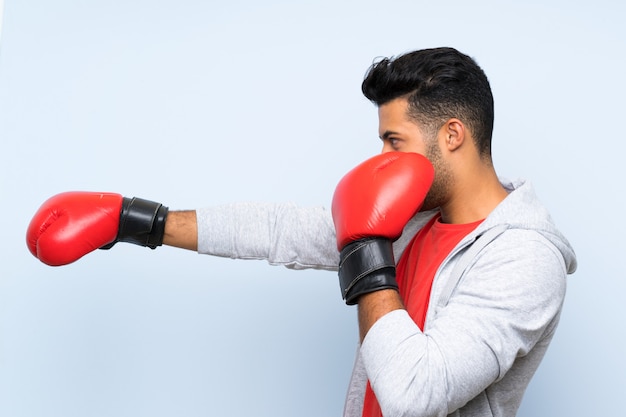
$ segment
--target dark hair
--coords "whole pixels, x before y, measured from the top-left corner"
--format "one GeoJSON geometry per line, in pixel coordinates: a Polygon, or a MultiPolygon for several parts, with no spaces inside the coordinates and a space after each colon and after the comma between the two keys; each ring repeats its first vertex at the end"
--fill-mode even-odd
{"type": "Polygon", "coordinates": [[[370,67],[362,84],[363,95],[378,106],[400,97],[407,97],[409,104],[409,115],[421,124],[430,133],[434,133],[450,118],[458,118],[469,127],[481,155],[490,155],[494,115],[493,98],[489,82],[484,72],[473,59],[452,48],[436,48],[414,51],[397,57],[385,58],[375,63],[370,67]]]}

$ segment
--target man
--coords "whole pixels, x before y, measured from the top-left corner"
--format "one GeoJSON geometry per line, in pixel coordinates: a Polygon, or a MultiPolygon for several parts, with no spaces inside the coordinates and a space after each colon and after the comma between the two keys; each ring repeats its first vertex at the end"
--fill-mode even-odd
{"type": "MultiPolygon", "coordinates": [[[[344,416],[514,416],[527,386],[540,362],[557,327],[565,292],[567,274],[576,271],[575,253],[526,182],[500,182],[491,160],[491,137],[493,125],[493,100],[487,77],[471,58],[449,47],[416,51],[372,65],[362,85],[365,96],[377,105],[383,154],[417,154],[427,158],[434,169],[432,185],[421,186],[420,211],[406,222],[389,214],[390,222],[402,223],[403,231],[384,236],[392,241],[398,281],[379,286],[367,284],[366,291],[350,294],[353,276],[341,281],[347,303],[357,304],[361,341],[347,396],[344,416]]],[[[122,241],[153,247],[165,244],[219,256],[262,260],[296,269],[313,268],[336,270],[349,256],[338,251],[355,239],[335,224],[329,211],[284,204],[237,204],[186,211],[171,211],[158,203],[101,193],[66,193],[50,198],[36,214],[27,234],[29,249],[42,261],[55,266],[72,262],[90,251],[122,241]]],[[[342,216],[350,219],[354,197],[338,187],[333,204],[335,221],[342,216]]],[[[390,210],[403,206],[409,192],[382,184],[374,192],[372,199],[385,199],[389,189],[394,195],[390,210]]],[[[377,167],[365,173],[360,167],[348,190],[361,189],[377,167]]],[[[427,175],[428,167],[420,162],[416,176],[427,175]]],[[[374,157],[374,164],[388,164],[378,157],[374,157]]]]}

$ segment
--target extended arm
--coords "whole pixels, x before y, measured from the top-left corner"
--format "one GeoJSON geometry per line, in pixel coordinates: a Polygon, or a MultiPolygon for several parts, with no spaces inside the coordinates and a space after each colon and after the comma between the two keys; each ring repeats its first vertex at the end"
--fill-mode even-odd
{"type": "Polygon", "coordinates": [[[184,211],[170,211],[165,224],[165,231],[163,240],[163,244],[166,245],[190,250],[197,251],[198,245],[197,215],[195,210],[188,210],[184,211]]]}
{"type": "Polygon", "coordinates": [[[313,268],[331,270],[337,270],[338,254],[335,244],[335,234],[331,216],[327,210],[318,207],[304,208],[291,204],[239,203],[203,208],[195,210],[173,211],[159,203],[137,198],[126,198],[116,193],[68,192],[54,196],[42,204],[33,217],[27,231],[27,245],[32,254],[46,264],[56,266],[68,264],[97,249],[109,249],[119,242],[126,242],[155,249],[162,244],[195,251],[200,253],[237,259],[263,259],[274,265],[283,265],[294,269],[313,268]]]}

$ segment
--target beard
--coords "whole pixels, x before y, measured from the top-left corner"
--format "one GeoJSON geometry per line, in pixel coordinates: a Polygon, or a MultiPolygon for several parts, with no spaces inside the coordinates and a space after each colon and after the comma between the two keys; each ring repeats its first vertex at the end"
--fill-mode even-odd
{"type": "Polygon", "coordinates": [[[436,138],[430,142],[425,155],[429,160],[433,166],[434,170],[434,180],[425,198],[420,211],[429,211],[441,207],[445,202],[447,200],[448,190],[453,181],[453,175],[448,163],[443,158],[436,139],[436,138]]]}

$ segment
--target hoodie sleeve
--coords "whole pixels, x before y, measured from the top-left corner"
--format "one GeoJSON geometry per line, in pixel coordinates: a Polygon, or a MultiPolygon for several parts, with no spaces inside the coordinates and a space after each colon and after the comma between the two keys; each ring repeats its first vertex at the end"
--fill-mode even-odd
{"type": "Polygon", "coordinates": [[[235,203],[225,205],[196,209],[198,226],[198,253],[238,259],[255,259],[264,260],[273,265],[281,265],[294,269],[303,269],[310,268],[328,270],[337,270],[339,255],[336,245],[334,225],[329,211],[320,207],[303,208],[291,203],[278,204],[262,203],[235,203]]]}
{"type": "MultiPolygon", "coordinates": [[[[518,359],[527,355],[543,337],[551,337],[560,312],[565,292],[566,267],[562,256],[555,246],[536,232],[515,230],[506,232],[483,251],[469,268],[447,304],[437,309],[436,317],[428,316],[424,333],[419,329],[405,310],[397,310],[384,316],[371,328],[362,344],[361,351],[363,363],[384,415],[388,417],[403,416],[444,416],[458,409],[477,396],[495,382],[505,377],[518,359]]],[[[524,375],[521,379],[527,382],[530,376],[524,375]]],[[[535,367],[522,371],[533,373],[535,367]]],[[[521,392],[526,388],[522,382],[521,392]]]]}

